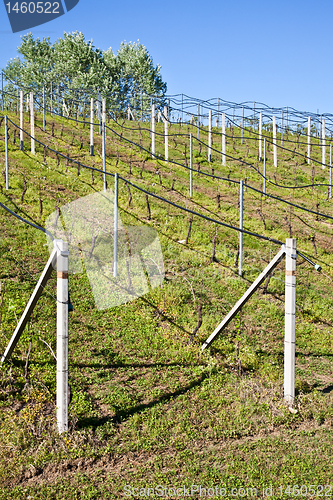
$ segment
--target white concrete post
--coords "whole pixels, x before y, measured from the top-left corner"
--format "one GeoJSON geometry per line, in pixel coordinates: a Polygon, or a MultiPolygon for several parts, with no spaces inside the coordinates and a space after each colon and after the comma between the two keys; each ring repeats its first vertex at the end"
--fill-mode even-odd
{"type": "Polygon", "coordinates": [[[288,238],[286,241],[286,257],[285,280],[285,327],[284,350],[284,399],[289,403],[293,402],[295,395],[295,328],[296,306],[296,239],[292,238],[288,238]]]}
{"type": "Polygon", "coordinates": [[[264,163],[263,182],[263,193],[266,193],[266,136],[264,139],[264,159],[263,157],[264,163]]]}
{"type": "Polygon", "coordinates": [[[152,156],[154,159],[155,155],[155,104],[152,104],[151,109],[151,146],[152,156]]]}
{"type": "Polygon", "coordinates": [[[225,155],[226,151],[226,147],[225,130],[225,114],[223,111],[222,116],[222,163],[225,167],[226,163],[226,157],[225,155]]]}
{"type": "Polygon", "coordinates": [[[165,161],[168,161],[168,121],[167,110],[167,106],[164,106],[164,133],[165,151],[165,161]]]}
{"type": "Polygon", "coordinates": [[[94,156],[94,99],[92,96],[91,100],[90,113],[90,155],[93,156],[94,156]]]}
{"type": "Polygon", "coordinates": [[[128,104],[127,113],[127,119],[129,122],[130,118],[130,108],[128,104]]]}
{"type": "Polygon", "coordinates": [[[323,164],[322,168],[325,168],[326,160],[326,146],[325,141],[326,137],[325,128],[325,118],[323,118],[322,121],[322,164],[323,164]]]}
{"type": "Polygon", "coordinates": [[[43,85],[42,97],[43,101],[43,131],[45,131],[45,85],[43,85]]]}
{"type": "Polygon", "coordinates": [[[34,154],[35,154],[35,142],[34,137],[35,133],[34,128],[34,109],[33,94],[31,91],[30,96],[30,113],[31,131],[31,153],[34,154]]]}
{"type": "Polygon", "coordinates": [[[1,109],[2,113],[4,109],[4,104],[3,87],[3,73],[1,70],[1,109]]]}
{"type": "Polygon", "coordinates": [[[243,144],[244,128],[244,107],[242,107],[242,119],[241,134],[241,144],[243,144]]]}
{"type": "Polygon", "coordinates": [[[119,174],[115,173],[114,184],[114,246],[113,267],[113,276],[117,278],[117,267],[118,245],[118,175],[119,174]]]}
{"type": "Polygon", "coordinates": [[[308,120],[308,149],[307,160],[308,164],[310,164],[311,146],[311,118],[309,115],[308,120]]]}
{"type": "Polygon", "coordinates": [[[103,120],[102,127],[102,151],[103,169],[103,173],[104,191],[108,190],[107,189],[106,172],[106,138],[105,134],[106,132],[105,127],[105,123],[103,120]]]}
{"type": "Polygon", "coordinates": [[[103,98],[102,103],[102,121],[105,125],[106,121],[106,100],[107,99],[103,98]]]}
{"type": "MultiPolygon", "coordinates": [[[[241,230],[239,233],[239,260],[238,258],[239,267],[238,272],[239,276],[242,276],[243,253],[243,233],[241,230]]],[[[240,180],[240,208],[239,223],[239,227],[242,231],[243,227],[243,180],[240,180]]]]}
{"type": "Polygon", "coordinates": [[[190,197],[194,196],[193,195],[193,148],[192,133],[190,133],[190,197]]]}
{"type": "Polygon", "coordinates": [[[69,254],[68,249],[68,243],[61,240],[55,240],[57,251],[57,390],[56,398],[57,404],[57,422],[59,434],[68,430],[68,258],[69,254]]]}
{"type": "Polygon", "coordinates": [[[23,143],[24,139],[23,137],[24,119],[23,113],[24,111],[24,95],[22,89],[20,92],[20,150],[23,151],[23,143]]]}
{"type": "Polygon", "coordinates": [[[100,136],[102,134],[101,117],[101,96],[102,95],[98,94],[97,107],[97,114],[99,126],[99,132],[100,136]]]}
{"type": "Polygon", "coordinates": [[[5,168],[6,186],[6,190],[10,189],[9,188],[9,171],[8,164],[8,120],[7,115],[5,115],[5,168]]]}
{"type": "Polygon", "coordinates": [[[273,116],[273,144],[274,162],[274,166],[277,167],[277,150],[276,133],[276,118],[277,117],[273,116]]]}
{"type": "Polygon", "coordinates": [[[213,111],[209,110],[209,126],[208,143],[208,161],[211,162],[211,156],[212,138],[212,112],[213,111]]]}
{"type": "Polygon", "coordinates": [[[262,161],[262,112],[260,112],[259,119],[259,161],[262,161]]]}
{"type": "Polygon", "coordinates": [[[181,95],[181,125],[183,122],[183,92],[181,95]]]}
{"type": "Polygon", "coordinates": [[[328,190],[328,197],[331,198],[332,198],[332,142],[330,145],[330,184],[328,190]]]}
{"type": "Polygon", "coordinates": [[[51,81],[50,88],[50,114],[52,118],[53,115],[53,88],[52,83],[51,81]]]}

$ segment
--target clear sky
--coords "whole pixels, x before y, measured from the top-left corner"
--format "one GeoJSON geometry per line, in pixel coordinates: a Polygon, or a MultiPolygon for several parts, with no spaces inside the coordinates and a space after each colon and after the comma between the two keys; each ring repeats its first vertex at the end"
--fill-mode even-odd
{"type": "MultiPolygon", "coordinates": [[[[127,1],[97,0],[81,0],[77,6],[60,18],[30,30],[36,38],[50,37],[52,43],[65,32],[82,31],[88,41],[92,39],[95,46],[103,50],[111,47],[116,53],[121,41],[139,41],[146,46],[155,64],[161,64],[163,80],[167,82],[169,94],[183,93],[193,97],[206,99],[217,97],[236,102],[251,101],[263,102],[271,106],[289,106],[304,111],[333,113],[332,72],[332,46],[333,0],[280,0],[276,2],[269,0],[215,0],[208,2],[193,0],[171,0],[164,2],[156,0],[127,1]]],[[[12,33],[4,4],[0,7],[0,67],[4,67],[7,60],[17,55],[17,47],[26,32],[12,33]]]]}

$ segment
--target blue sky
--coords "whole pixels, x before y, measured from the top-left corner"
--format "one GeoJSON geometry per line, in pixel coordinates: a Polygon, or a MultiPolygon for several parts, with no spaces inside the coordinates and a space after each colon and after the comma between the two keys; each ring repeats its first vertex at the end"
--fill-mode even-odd
{"type": "MultiPolygon", "coordinates": [[[[65,32],[82,31],[88,41],[92,39],[95,46],[103,50],[111,47],[116,52],[122,41],[139,41],[146,46],[154,61],[162,66],[162,78],[168,83],[168,94],[182,93],[195,97],[206,99],[217,97],[236,102],[250,101],[263,102],[271,106],[289,106],[300,110],[324,113],[333,112],[332,73],[332,34],[333,4],[332,0],[304,1],[294,0],[274,2],[270,0],[243,0],[202,2],[197,0],[170,0],[166,2],[147,0],[140,1],[80,0],[79,4],[64,16],[31,30],[35,38],[50,37],[52,43],[65,32]]],[[[0,67],[4,67],[7,60],[17,55],[17,48],[25,32],[12,34],[4,5],[0,9],[0,67]]]]}

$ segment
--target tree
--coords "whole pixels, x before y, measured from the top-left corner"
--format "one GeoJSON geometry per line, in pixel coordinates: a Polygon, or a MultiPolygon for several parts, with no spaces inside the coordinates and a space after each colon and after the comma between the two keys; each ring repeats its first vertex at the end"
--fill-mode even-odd
{"type": "Polygon", "coordinates": [[[104,58],[110,69],[114,68],[117,75],[117,90],[130,105],[130,100],[136,99],[143,94],[152,95],[162,97],[165,95],[167,86],[162,80],[160,72],[161,66],[154,66],[153,61],[146,47],[140,43],[126,43],[122,42],[116,57],[113,53],[111,49],[104,53],[104,58]]]}
{"type": "Polygon", "coordinates": [[[153,61],[146,47],[139,42],[135,43],[128,43],[122,42],[116,56],[111,48],[105,51],[95,48],[91,40],[87,41],[82,33],[66,33],[52,45],[49,38],[35,39],[31,33],[22,37],[22,42],[18,49],[20,56],[9,61],[4,71],[8,91],[15,89],[15,84],[38,90],[44,85],[48,93],[52,82],[53,88],[59,85],[64,96],[68,98],[83,98],[87,95],[96,95],[98,91],[103,96],[113,96],[121,109],[138,100],[143,95],[153,95],[161,98],[165,95],[167,86],[162,79],[159,65],[154,66],[153,61]]]}

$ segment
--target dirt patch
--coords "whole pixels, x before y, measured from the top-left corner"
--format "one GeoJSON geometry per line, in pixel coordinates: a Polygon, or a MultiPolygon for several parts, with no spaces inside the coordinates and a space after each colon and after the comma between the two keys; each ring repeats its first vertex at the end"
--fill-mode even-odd
{"type": "MultiPolygon", "coordinates": [[[[128,472],[133,472],[140,467],[154,462],[156,458],[162,455],[171,460],[178,454],[177,450],[171,448],[167,448],[162,451],[158,450],[150,452],[128,452],[124,455],[119,455],[107,454],[101,457],[95,458],[79,458],[72,460],[67,460],[60,463],[52,463],[47,465],[44,469],[40,468],[36,468],[31,465],[22,475],[12,482],[11,486],[19,486],[23,487],[32,486],[36,487],[43,484],[53,484],[65,479],[70,479],[80,473],[86,476],[92,477],[98,473],[101,476],[105,477],[109,475],[127,475],[128,472]]],[[[247,443],[253,443],[266,438],[276,438],[283,437],[284,440],[288,440],[285,429],[281,427],[274,428],[273,426],[267,431],[262,431],[255,435],[243,437],[238,439],[227,439],[214,441],[200,440],[194,441],[191,446],[192,450],[198,455],[206,455],[215,451],[219,453],[224,449],[230,450],[230,447],[238,447],[247,443]]],[[[326,425],[321,425],[312,421],[313,422],[304,422],[298,426],[294,426],[293,431],[297,433],[308,431],[313,431],[317,436],[317,432],[330,426],[329,423],[326,425]]]]}

